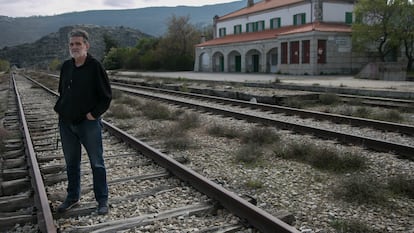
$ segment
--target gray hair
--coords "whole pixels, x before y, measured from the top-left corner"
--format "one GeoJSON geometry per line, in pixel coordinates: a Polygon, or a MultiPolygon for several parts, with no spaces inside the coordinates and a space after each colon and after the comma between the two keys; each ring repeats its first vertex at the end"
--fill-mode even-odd
{"type": "Polygon", "coordinates": [[[73,29],[69,34],[69,38],[74,37],[81,37],[83,38],[85,43],[88,43],[89,39],[89,35],[85,30],[81,29],[73,29]]]}

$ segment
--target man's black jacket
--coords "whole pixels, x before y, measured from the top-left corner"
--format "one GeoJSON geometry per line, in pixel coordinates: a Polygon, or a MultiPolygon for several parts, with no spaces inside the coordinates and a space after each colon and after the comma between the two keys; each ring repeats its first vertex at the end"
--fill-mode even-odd
{"type": "Polygon", "coordinates": [[[86,115],[89,111],[96,118],[100,117],[109,107],[112,96],[109,80],[106,72],[99,61],[98,61],[89,54],[88,54],[84,64],[76,68],[74,59],[67,60],[63,63],[60,74],[59,89],[60,96],[54,108],[62,120],[68,123],[79,123],[86,119],[86,115]]]}

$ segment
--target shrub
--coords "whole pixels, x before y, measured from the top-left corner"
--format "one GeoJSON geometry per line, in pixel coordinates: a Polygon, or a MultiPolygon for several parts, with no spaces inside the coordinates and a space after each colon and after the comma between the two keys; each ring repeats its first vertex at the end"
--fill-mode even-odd
{"type": "Polygon", "coordinates": [[[330,93],[327,93],[319,95],[319,100],[322,104],[327,105],[331,105],[339,103],[342,100],[335,94],[330,93]]]}
{"type": "Polygon", "coordinates": [[[378,112],[371,117],[374,119],[383,121],[396,122],[402,122],[404,121],[404,117],[401,114],[401,113],[395,110],[387,110],[384,112],[378,112]]]}
{"type": "Polygon", "coordinates": [[[239,137],[241,137],[241,133],[236,129],[235,128],[224,125],[221,125],[214,123],[207,129],[208,134],[212,135],[213,136],[230,138],[231,139],[239,137]]]}
{"type": "Polygon", "coordinates": [[[369,118],[369,117],[371,113],[371,112],[368,108],[364,107],[358,107],[354,113],[352,114],[356,117],[365,118],[369,118]]]}
{"type": "Polygon", "coordinates": [[[335,229],[337,233],[371,233],[375,232],[374,230],[360,221],[358,220],[335,220],[330,223],[331,226],[335,229]]]}
{"type": "Polygon", "coordinates": [[[178,120],[178,128],[182,130],[186,130],[194,128],[197,128],[200,124],[200,118],[199,114],[195,113],[184,113],[178,120]]]}
{"type": "Polygon", "coordinates": [[[253,143],[248,143],[250,144],[243,145],[236,153],[236,161],[243,162],[248,164],[252,164],[258,161],[258,159],[262,157],[263,153],[263,152],[262,148],[258,145],[253,143]]]}
{"type": "Polygon", "coordinates": [[[253,143],[259,145],[273,144],[274,143],[279,141],[280,140],[279,135],[274,132],[271,128],[265,127],[255,127],[253,128],[252,128],[242,136],[242,141],[245,143],[253,143]]]}
{"type": "Polygon", "coordinates": [[[104,115],[111,117],[113,117],[119,119],[127,119],[133,117],[133,115],[131,111],[129,110],[127,106],[120,104],[115,104],[110,107],[110,111],[109,111],[104,115]]]}
{"type": "Polygon", "coordinates": [[[277,156],[287,159],[291,159],[309,164],[316,168],[323,170],[327,170],[340,173],[352,171],[360,170],[366,167],[365,160],[361,157],[354,154],[348,153],[343,153],[338,151],[332,150],[325,148],[320,148],[314,145],[307,143],[293,143],[282,149],[277,148],[275,152],[277,156]]]}
{"type": "Polygon", "coordinates": [[[165,120],[170,119],[171,115],[171,113],[169,109],[166,106],[161,104],[154,101],[147,101],[142,107],[141,105],[141,110],[144,116],[145,116],[150,119],[158,119],[165,120]]]}
{"type": "Polygon", "coordinates": [[[393,193],[401,195],[405,195],[412,199],[414,199],[414,179],[409,179],[402,175],[397,175],[397,176],[389,178],[388,183],[388,189],[392,191],[393,193]]]}
{"type": "Polygon", "coordinates": [[[387,201],[386,195],[387,197],[386,189],[385,185],[372,177],[359,175],[353,175],[342,180],[334,189],[334,194],[337,198],[341,198],[349,202],[355,202],[360,204],[364,203],[383,204],[387,201]]]}

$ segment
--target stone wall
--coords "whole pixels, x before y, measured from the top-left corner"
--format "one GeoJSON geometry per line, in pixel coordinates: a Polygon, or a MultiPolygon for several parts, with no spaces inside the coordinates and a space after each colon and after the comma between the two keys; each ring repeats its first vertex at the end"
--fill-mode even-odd
{"type": "Polygon", "coordinates": [[[407,81],[406,69],[405,68],[404,64],[397,62],[373,62],[367,64],[356,77],[361,78],[379,80],[402,81],[407,81]]]}

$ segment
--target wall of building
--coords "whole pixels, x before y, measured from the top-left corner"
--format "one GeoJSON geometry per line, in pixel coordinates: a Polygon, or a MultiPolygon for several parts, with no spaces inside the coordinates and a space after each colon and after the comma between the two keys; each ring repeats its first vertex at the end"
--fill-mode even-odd
{"type": "Polygon", "coordinates": [[[246,24],[251,22],[255,22],[264,20],[266,29],[270,29],[270,19],[278,17],[282,18],[281,19],[281,26],[286,26],[293,25],[293,16],[297,14],[304,13],[306,14],[306,22],[311,22],[311,7],[310,3],[305,3],[305,4],[289,6],[271,10],[254,14],[247,15],[239,17],[224,21],[217,22],[216,27],[216,35],[219,35],[219,28],[226,28],[226,34],[229,35],[233,34],[235,24],[236,25],[242,25],[242,32],[246,32],[246,24]]]}
{"type": "Polygon", "coordinates": [[[322,19],[324,22],[338,22],[342,23],[345,22],[345,13],[348,12],[353,12],[354,10],[353,4],[339,3],[324,2],[322,5],[322,16],[323,14],[322,19]]]}

